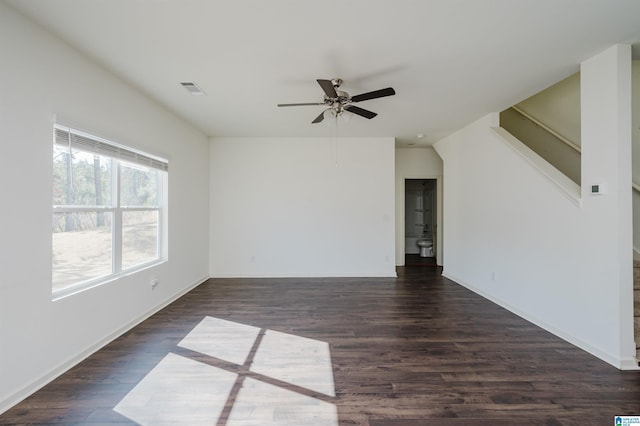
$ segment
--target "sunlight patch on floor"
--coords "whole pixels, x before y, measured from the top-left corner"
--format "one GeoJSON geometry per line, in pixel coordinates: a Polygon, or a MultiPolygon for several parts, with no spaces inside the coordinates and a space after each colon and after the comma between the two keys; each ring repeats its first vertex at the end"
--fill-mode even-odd
{"type": "Polygon", "coordinates": [[[210,425],[221,413],[237,378],[236,374],[171,353],[169,353],[122,399],[113,410],[142,425],[173,424],[210,425]]]}
{"type": "Polygon", "coordinates": [[[237,398],[226,426],[246,426],[250,425],[271,426],[299,426],[303,425],[324,426],[338,426],[337,408],[334,404],[329,403],[256,380],[247,377],[237,398]]]}
{"type": "Polygon", "coordinates": [[[335,390],[329,344],[325,342],[211,317],[206,317],[179,342],[177,346],[232,363],[242,367],[238,374],[169,352],[115,407],[115,411],[142,425],[179,425],[222,424],[219,420],[226,406],[232,409],[224,426],[291,426],[295,425],[338,426],[337,408],[334,404],[301,393],[319,393],[335,398],[335,390]],[[274,380],[298,386],[299,392],[269,384],[274,380]],[[251,350],[257,344],[257,350],[251,350]]]}
{"type": "Polygon", "coordinates": [[[335,396],[335,391],[329,347],[328,343],[316,340],[269,330],[265,334],[254,358],[251,371],[280,380],[330,396],[335,396]]]}
{"type": "Polygon", "coordinates": [[[244,364],[255,341],[260,331],[260,328],[220,319],[207,316],[186,336],[181,341],[178,346],[240,365],[244,364]]]}

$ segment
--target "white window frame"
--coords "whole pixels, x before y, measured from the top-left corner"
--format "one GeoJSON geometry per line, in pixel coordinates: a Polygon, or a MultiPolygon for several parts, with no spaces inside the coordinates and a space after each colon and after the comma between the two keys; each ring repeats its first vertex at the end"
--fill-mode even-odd
{"type": "Polygon", "coordinates": [[[53,214],[60,213],[94,213],[103,212],[112,214],[112,270],[111,274],[79,282],[57,290],[52,287],[53,300],[57,300],[65,297],[164,262],[167,260],[166,237],[168,165],[168,160],[77,130],[70,127],[54,123],[54,145],[65,146],[61,142],[61,136],[67,134],[70,152],[80,151],[110,158],[112,171],[111,175],[112,195],[111,206],[71,205],[53,205],[53,214]],[[122,268],[123,216],[124,212],[137,212],[140,211],[156,211],[158,216],[156,258],[125,269],[122,268]],[[121,164],[129,167],[142,166],[159,171],[158,194],[157,205],[152,207],[142,206],[122,206],[120,193],[121,187],[121,164]]]}

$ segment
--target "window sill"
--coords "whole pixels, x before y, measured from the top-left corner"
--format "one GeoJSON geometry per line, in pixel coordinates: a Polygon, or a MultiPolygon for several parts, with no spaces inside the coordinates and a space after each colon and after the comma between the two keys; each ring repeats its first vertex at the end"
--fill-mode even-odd
{"type": "Polygon", "coordinates": [[[130,276],[157,266],[166,262],[166,259],[157,259],[136,266],[121,272],[83,282],[58,290],[52,292],[52,301],[55,302],[66,298],[109,283],[120,279],[124,277],[130,276]]]}

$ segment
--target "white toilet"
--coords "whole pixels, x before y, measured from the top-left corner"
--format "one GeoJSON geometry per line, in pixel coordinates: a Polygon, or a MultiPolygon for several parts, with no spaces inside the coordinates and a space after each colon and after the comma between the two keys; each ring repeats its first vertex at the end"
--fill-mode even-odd
{"type": "Polygon", "coordinates": [[[432,240],[424,238],[419,238],[416,243],[420,249],[420,257],[433,257],[433,244],[432,240]]]}

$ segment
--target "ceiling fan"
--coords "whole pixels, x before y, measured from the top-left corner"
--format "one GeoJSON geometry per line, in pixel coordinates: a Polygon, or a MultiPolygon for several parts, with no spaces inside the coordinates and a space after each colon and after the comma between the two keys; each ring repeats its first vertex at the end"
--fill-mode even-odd
{"type": "Polygon", "coordinates": [[[337,117],[341,115],[346,111],[359,115],[368,119],[373,118],[378,114],[370,111],[351,104],[351,103],[364,101],[388,96],[395,95],[395,90],[390,87],[357,95],[351,96],[346,92],[337,90],[343,83],[342,79],[336,78],[331,80],[318,79],[317,81],[325,93],[324,102],[312,103],[295,103],[277,104],[278,107],[300,106],[325,105],[328,107],[311,122],[314,123],[319,123],[323,121],[325,117],[325,113],[329,112],[332,116],[337,117]]]}

